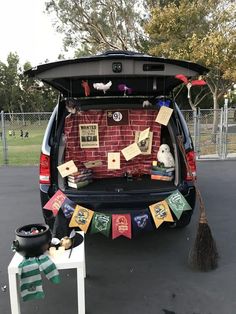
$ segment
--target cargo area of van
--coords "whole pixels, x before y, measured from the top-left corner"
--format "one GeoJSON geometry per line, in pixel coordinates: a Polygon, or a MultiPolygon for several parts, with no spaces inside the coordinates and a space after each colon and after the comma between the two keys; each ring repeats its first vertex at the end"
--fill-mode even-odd
{"type": "Polygon", "coordinates": [[[153,192],[169,190],[170,188],[174,189],[177,184],[178,178],[178,162],[177,153],[174,149],[174,138],[172,132],[172,125],[170,122],[168,127],[160,124],[155,121],[158,113],[158,108],[140,108],[136,109],[127,109],[79,110],[74,113],[67,113],[64,123],[62,140],[59,157],[58,165],[73,160],[78,170],[77,174],[62,179],[59,175],[58,179],[61,187],[65,190],[72,190],[79,193],[114,192],[118,193],[127,192],[153,192]],[[175,166],[170,175],[166,180],[158,179],[151,179],[152,167],[157,161],[157,154],[161,144],[168,144],[170,148],[171,153],[175,160],[175,166]],[[141,153],[134,157],[128,160],[123,150],[136,142],[141,153]],[[140,133],[148,129],[149,133],[146,139],[139,142],[140,133]],[[86,181],[86,185],[82,183],[86,181]]]}

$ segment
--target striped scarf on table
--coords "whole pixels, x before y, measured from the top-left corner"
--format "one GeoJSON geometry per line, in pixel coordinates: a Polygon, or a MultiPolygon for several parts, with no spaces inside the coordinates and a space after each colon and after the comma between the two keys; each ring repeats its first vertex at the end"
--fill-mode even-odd
{"type": "Polygon", "coordinates": [[[38,257],[25,258],[18,266],[20,278],[20,290],[23,301],[26,301],[34,299],[39,299],[44,298],[44,294],[42,286],[42,282],[41,271],[44,273],[47,278],[53,283],[59,283],[60,281],[59,273],[55,265],[47,255],[42,255],[38,257]]]}

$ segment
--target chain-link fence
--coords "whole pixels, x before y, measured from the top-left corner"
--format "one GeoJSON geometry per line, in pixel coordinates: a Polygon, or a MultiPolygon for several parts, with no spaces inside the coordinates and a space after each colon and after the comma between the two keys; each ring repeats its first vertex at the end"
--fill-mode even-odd
{"type": "MultiPolygon", "coordinates": [[[[0,165],[8,164],[9,165],[31,165],[38,164],[42,141],[45,130],[52,112],[18,113],[11,114],[1,112],[0,127],[0,165]]],[[[231,157],[236,157],[236,109],[224,107],[218,110],[209,109],[185,110],[182,111],[193,139],[195,149],[198,159],[205,159],[209,158],[218,159],[223,159],[231,157]]]]}
{"type": "Polygon", "coordinates": [[[187,123],[194,142],[194,145],[198,160],[199,159],[217,159],[236,158],[236,109],[226,107],[219,109],[202,109],[198,108],[196,111],[188,110],[183,110],[182,112],[185,118],[187,123]]]}
{"type": "Polygon", "coordinates": [[[42,141],[45,129],[51,115],[51,112],[47,112],[23,113],[13,113],[13,114],[1,112],[0,133],[0,165],[4,164],[15,165],[29,165],[38,164],[42,141]]]}

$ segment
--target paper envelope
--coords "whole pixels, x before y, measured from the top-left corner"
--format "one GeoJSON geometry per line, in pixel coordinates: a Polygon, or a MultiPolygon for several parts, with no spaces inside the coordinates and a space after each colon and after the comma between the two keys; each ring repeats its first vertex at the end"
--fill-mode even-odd
{"type": "Polygon", "coordinates": [[[120,152],[108,152],[108,169],[113,170],[120,169],[120,152]]]}
{"type": "Polygon", "coordinates": [[[173,111],[174,110],[165,106],[162,106],[159,111],[157,116],[155,122],[157,122],[163,125],[167,126],[168,123],[173,111]]]}
{"type": "Polygon", "coordinates": [[[70,161],[65,163],[57,167],[57,168],[59,172],[63,178],[73,173],[78,172],[78,169],[74,163],[74,161],[72,160],[70,161]]]}

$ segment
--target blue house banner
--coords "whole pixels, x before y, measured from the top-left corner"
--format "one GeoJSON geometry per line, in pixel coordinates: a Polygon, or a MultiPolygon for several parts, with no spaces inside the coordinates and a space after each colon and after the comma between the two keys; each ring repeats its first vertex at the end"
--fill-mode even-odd
{"type": "Polygon", "coordinates": [[[132,230],[133,236],[135,236],[143,232],[151,231],[155,228],[153,228],[152,220],[150,215],[150,211],[148,209],[134,213],[131,214],[132,226],[132,230]]]}

